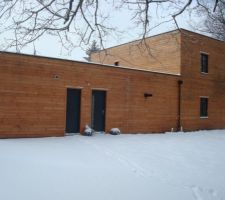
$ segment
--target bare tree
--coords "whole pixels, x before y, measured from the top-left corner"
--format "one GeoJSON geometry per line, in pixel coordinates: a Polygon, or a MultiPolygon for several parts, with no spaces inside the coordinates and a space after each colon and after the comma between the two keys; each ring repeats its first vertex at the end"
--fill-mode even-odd
{"type": "Polygon", "coordinates": [[[224,0],[212,0],[214,4],[212,9],[208,8],[207,0],[112,0],[76,0],[78,1],[70,0],[0,0],[0,35],[8,34],[9,36],[13,31],[13,35],[10,40],[4,40],[5,47],[15,47],[18,52],[24,47],[36,41],[40,38],[47,34],[53,35],[58,37],[63,47],[69,51],[75,47],[73,46],[80,46],[82,44],[88,44],[94,39],[98,39],[98,42],[103,49],[104,47],[104,40],[107,35],[118,30],[114,27],[110,26],[109,19],[109,13],[113,14],[113,10],[121,10],[129,12],[132,12],[133,16],[131,22],[136,23],[140,28],[143,38],[145,38],[153,28],[158,26],[162,23],[170,21],[174,21],[177,27],[180,27],[177,21],[177,17],[183,14],[188,8],[203,7],[207,7],[209,12],[213,12],[213,10],[219,10],[220,3],[224,0]],[[172,10],[168,19],[151,27],[152,13],[157,11],[161,7],[172,10]],[[105,10],[105,4],[110,4],[111,10],[105,10]]]}
{"type": "Polygon", "coordinates": [[[218,7],[215,10],[215,12],[209,12],[205,10],[202,12],[206,13],[206,17],[204,23],[203,31],[204,31],[210,34],[216,38],[220,40],[221,40],[225,41],[225,1],[221,1],[218,3],[218,7]]]}

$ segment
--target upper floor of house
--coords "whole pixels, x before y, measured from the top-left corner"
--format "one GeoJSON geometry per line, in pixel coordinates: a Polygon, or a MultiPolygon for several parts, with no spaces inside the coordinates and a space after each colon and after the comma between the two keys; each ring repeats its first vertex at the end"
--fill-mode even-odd
{"type": "Polygon", "coordinates": [[[218,40],[193,32],[183,29],[179,29],[154,36],[120,45],[100,51],[91,55],[91,61],[97,63],[113,65],[118,66],[122,66],[150,71],[180,75],[187,77],[201,77],[203,76],[225,80],[225,42],[218,40]]]}

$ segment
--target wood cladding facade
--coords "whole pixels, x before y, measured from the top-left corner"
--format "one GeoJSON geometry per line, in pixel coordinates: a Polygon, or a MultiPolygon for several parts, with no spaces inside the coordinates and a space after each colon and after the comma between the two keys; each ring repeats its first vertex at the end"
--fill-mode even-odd
{"type": "Polygon", "coordinates": [[[182,89],[181,121],[183,127],[185,131],[205,129],[210,129],[225,128],[225,42],[217,40],[191,32],[187,31],[183,31],[181,34],[181,73],[183,82],[182,89]],[[200,109],[199,111],[200,103],[200,97],[208,97],[208,117],[202,118],[200,116],[200,109]],[[201,73],[201,53],[208,54],[208,73],[201,73]]]}
{"type": "Polygon", "coordinates": [[[182,29],[146,38],[145,42],[148,44],[149,52],[147,51],[145,46],[141,47],[141,41],[137,41],[110,48],[105,51],[101,51],[93,54],[91,58],[93,62],[108,64],[113,64],[116,60],[122,66],[127,65],[133,68],[138,68],[173,74],[181,74],[180,78],[183,82],[181,89],[180,123],[181,129],[188,131],[203,129],[225,128],[225,42],[213,39],[196,33],[182,29]],[[205,97],[209,98],[208,105],[208,117],[204,118],[200,118],[200,97],[205,97]],[[201,69],[200,57],[201,53],[207,54],[209,58],[208,69],[209,67],[209,73],[201,73],[200,69],[201,69]]]}
{"type": "Polygon", "coordinates": [[[147,38],[143,41],[140,40],[106,49],[106,51],[100,51],[91,55],[91,61],[102,64],[108,64],[113,65],[116,61],[121,66],[128,66],[132,68],[140,68],[146,70],[154,71],[158,72],[174,74],[180,74],[180,63],[181,49],[180,41],[181,43],[180,31],[172,31],[174,32],[158,35],[153,37],[147,38]]]}
{"type": "Polygon", "coordinates": [[[2,138],[13,137],[63,136],[65,134],[66,106],[66,94],[67,88],[81,88],[80,131],[82,132],[85,125],[91,123],[91,98],[92,90],[105,90],[107,96],[105,130],[108,131],[114,127],[119,127],[123,133],[152,132],[164,132],[176,127],[177,123],[177,81],[180,76],[167,75],[155,73],[90,64],[54,59],[6,53],[0,53],[0,60],[1,64],[0,71],[0,125],[0,135],[2,138]],[[150,92],[153,96],[149,98],[144,97],[144,92],[150,92]]]}
{"type": "MultiPolygon", "coordinates": [[[[159,41],[158,52],[160,63],[154,62],[149,63],[150,68],[145,68],[148,60],[143,58],[142,64],[135,63],[129,68],[87,63],[10,53],[0,53],[0,138],[22,137],[64,136],[66,127],[67,88],[76,88],[81,90],[80,111],[80,132],[82,132],[86,124],[90,125],[92,121],[92,90],[101,90],[106,92],[105,119],[105,131],[108,132],[111,128],[118,127],[124,133],[141,133],[174,131],[182,127],[185,131],[205,129],[225,128],[225,43],[194,33],[186,31],[176,31],[153,37],[155,42],[159,41]],[[207,75],[200,72],[200,52],[209,53],[209,71],[207,75]],[[200,118],[199,111],[199,101],[202,96],[208,97],[208,118],[200,118]],[[147,70],[162,71],[173,75],[147,71],[147,70]],[[145,92],[153,96],[144,97],[145,92]],[[179,81],[183,81],[179,90],[179,81]],[[162,53],[160,56],[160,48],[162,53]]],[[[143,57],[135,57],[132,62],[136,60],[140,61],[143,57]]],[[[121,48],[126,49],[125,44],[112,49],[121,48]]]]}

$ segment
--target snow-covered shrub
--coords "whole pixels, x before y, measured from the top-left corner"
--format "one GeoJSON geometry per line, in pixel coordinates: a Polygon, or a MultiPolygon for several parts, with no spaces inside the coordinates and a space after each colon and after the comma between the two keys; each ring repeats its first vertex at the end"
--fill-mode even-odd
{"type": "Polygon", "coordinates": [[[112,135],[119,135],[121,132],[119,128],[112,128],[109,133],[112,135]]]}
{"type": "Polygon", "coordinates": [[[84,134],[82,135],[88,136],[92,136],[94,132],[93,128],[92,130],[88,125],[86,125],[84,130],[84,134]]]}

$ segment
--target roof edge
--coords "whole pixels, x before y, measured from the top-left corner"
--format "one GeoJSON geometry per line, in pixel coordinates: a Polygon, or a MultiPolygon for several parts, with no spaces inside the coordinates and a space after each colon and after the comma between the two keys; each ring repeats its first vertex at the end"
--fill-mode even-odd
{"type": "Polygon", "coordinates": [[[4,51],[0,51],[0,55],[3,54],[11,54],[17,56],[24,56],[38,58],[48,59],[52,60],[67,61],[65,62],[79,63],[91,65],[95,65],[103,67],[112,67],[116,69],[121,69],[137,71],[150,73],[166,75],[173,76],[181,76],[181,74],[177,74],[160,72],[156,71],[148,70],[137,68],[126,66],[118,66],[106,64],[97,63],[93,62],[80,61],[68,59],[58,58],[54,57],[50,57],[38,55],[34,55],[21,53],[11,52],[4,51]]]}
{"type": "MultiPolygon", "coordinates": [[[[136,39],[131,41],[120,44],[106,48],[102,50],[96,51],[98,52],[94,52],[91,54],[96,54],[103,51],[114,48],[118,48],[117,47],[125,45],[139,41],[143,40],[140,38],[141,39],[136,39]]],[[[178,30],[183,30],[181,29],[174,29],[169,31],[158,33],[160,34],[155,34],[151,36],[149,36],[143,39],[147,39],[155,37],[162,35],[167,34],[174,32],[181,32],[178,30]]]]}
{"type": "MultiPolygon", "coordinates": [[[[196,32],[183,28],[177,28],[169,31],[163,32],[162,32],[158,34],[155,34],[151,36],[146,37],[145,39],[147,39],[159,36],[166,34],[178,32],[178,33],[187,32],[199,35],[205,37],[209,38],[210,39],[215,40],[220,42],[225,43],[225,41],[212,37],[196,32]]],[[[91,54],[96,54],[103,51],[110,49],[116,48],[121,46],[133,43],[139,41],[143,40],[141,39],[137,39],[135,40],[134,40],[120,44],[106,48],[93,53],[91,54]]]]}
{"type": "Polygon", "coordinates": [[[225,41],[219,39],[206,35],[196,32],[188,30],[188,29],[181,28],[180,30],[182,31],[180,32],[184,31],[182,32],[187,32],[198,35],[203,37],[207,37],[206,38],[214,40],[225,44],[225,41]]]}

